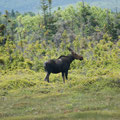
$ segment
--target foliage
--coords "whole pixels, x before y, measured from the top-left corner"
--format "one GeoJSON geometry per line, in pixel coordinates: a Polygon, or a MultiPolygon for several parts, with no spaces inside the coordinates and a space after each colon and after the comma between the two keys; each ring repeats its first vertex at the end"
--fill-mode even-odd
{"type": "Polygon", "coordinates": [[[47,1],[43,1],[43,5],[41,2],[41,7],[44,8],[44,2],[47,7],[45,10],[41,9],[43,13],[42,15],[40,14],[33,16],[29,14],[20,15],[16,16],[13,10],[10,14],[7,10],[5,14],[0,16],[1,20],[0,27],[0,49],[1,53],[0,58],[1,69],[7,70],[8,69],[28,68],[32,70],[38,71],[42,71],[44,62],[49,59],[58,57],[62,54],[69,54],[68,50],[65,48],[69,47],[73,48],[77,53],[84,55],[84,60],[81,64],[79,61],[75,61],[71,66],[71,70],[73,68],[82,69],[83,67],[91,69],[99,67],[104,68],[110,66],[117,66],[119,63],[119,36],[120,32],[119,23],[119,14],[111,13],[110,11],[101,9],[96,7],[91,7],[87,4],[79,3],[75,7],[71,6],[68,7],[64,10],[59,9],[53,12],[51,11],[52,7],[52,1],[47,1]]]}

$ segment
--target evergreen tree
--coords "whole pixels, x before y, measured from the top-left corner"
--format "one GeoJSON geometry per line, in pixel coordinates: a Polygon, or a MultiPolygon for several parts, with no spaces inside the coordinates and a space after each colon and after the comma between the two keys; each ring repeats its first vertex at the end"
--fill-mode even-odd
{"type": "Polygon", "coordinates": [[[14,10],[12,8],[11,13],[11,17],[16,17],[14,10]]]}

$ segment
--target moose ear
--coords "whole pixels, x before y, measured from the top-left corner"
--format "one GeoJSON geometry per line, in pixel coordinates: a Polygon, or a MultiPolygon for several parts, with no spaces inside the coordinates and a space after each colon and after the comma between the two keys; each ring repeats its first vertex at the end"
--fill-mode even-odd
{"type": "Polygon", "coordinates": [[[68,50],[73,54],[74,54],[74,51],[70,48],[68,46],[68,50]]]}
{"type": "Polygon", "coordinates": [[[72,52],[74,51],[72,49],[68,47],[68,49],[71,53],[72,52]]]}

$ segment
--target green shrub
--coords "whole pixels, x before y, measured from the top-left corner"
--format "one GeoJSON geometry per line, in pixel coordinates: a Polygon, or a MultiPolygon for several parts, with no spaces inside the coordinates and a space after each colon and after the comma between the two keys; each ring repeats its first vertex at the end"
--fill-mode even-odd
{"type": "Polygon", "coordinates": [[[17,79],[19,80],[12,80],[6,81],[0,84],[0,89],[7,90],[14,89],[23,88],[30,87],[36,85],[36,83],[26,80],[21,80],[17,79]]]}

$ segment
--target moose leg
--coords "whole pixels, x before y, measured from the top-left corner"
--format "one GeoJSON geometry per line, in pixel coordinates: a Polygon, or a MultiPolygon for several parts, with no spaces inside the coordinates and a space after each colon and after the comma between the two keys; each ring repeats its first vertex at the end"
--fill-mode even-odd
{"type": "Polygon", "coordinates": [[[63,83],[65,83],[65,75],[63,71],[62,73],[63,83]]]}
{"type": "Polygon", "coordinates": [[[44,80],[48,82],[49,82],[49,77],[50,73],[47,72],[47,74],[44,80]]]}
{"type": "Polygon", "coordinates": [[[68,71],[66,71],[65,74],[66,80],[68,80],[68,71]]]}

